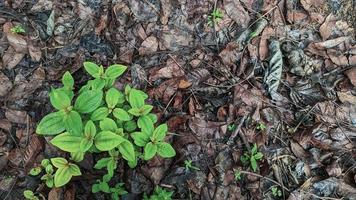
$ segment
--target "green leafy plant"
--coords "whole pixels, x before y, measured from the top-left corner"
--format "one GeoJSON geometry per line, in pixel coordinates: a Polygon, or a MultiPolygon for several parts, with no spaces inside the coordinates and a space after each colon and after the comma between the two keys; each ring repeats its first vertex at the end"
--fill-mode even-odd
{"type": "Polygon", "coordinates": [[[260,152],[259,152],[256,144],[255,143],[250,153],[248,152],[247,152],[241,157],[241,161],[244,163],[248,163],[249,162],[254,172],[256,172],[258,166],[257,161],[261,160],[263,158],[263,154],[260,152]]]}
{"type": "Polygon", "coordinates": [[[115,200],[119,200],[119,197],[123,195],[128,193],[123,187],[124,184],[123,183],[119,183],[114,186],[115,187],[110,187],[108,183],[104,181],[97,181],[97,183],[93,184],[92,187],[92,192],[94,193],[101,192],[108,193],[111,195],[111,199],[115,200]]]}
{"type": "Polygon", "coordinates": [[[272,195],[275,197],[281,197],[282,195],[282,191],[275,185],[276,186],[272,186],[271,191],[272,191],[272,195]]]}
{"type": "Polygon", "coordinates": [[[236,181],[237,181],[241,180],[242,176],[241,178],[241,171],[240,170],[236,170],[234,173],[234,177],[236,181]]]}
{"type": "Polygon", "coordinates": [[[231,132],[235,130],[237,126],[235,125],[237,124],[231,123],[233,124],[229,124],[227,128],[229,132],[230,131],[231,132]]]}
{"type": "Polygon", "coordinates": [[[257,130],[261,130],[262,131],[266,129],[266,125],[263,123],[258,123],[258,125],[256,127],[257,130]]]}
{"type": "MultiPolygon", "coordinates": [[[[106,168],[108,173],[104,175],[102,180],[98,180],[93,186],[92,190],[96,192],[100,191],[114,195],[123,193],[119,188],[123,185],[118,185],[110,189],[109,182],[114,175],[119,160],[126,160],[129,166],[134,169],[139,159],[149,160],[157,154],[162,157],[167,158],[175,156],[175,151],[171,145],[165,141],[168,130],[167,124],[162,124],[154,128],[157,121],[157,116],[151,112],[154,106],[144,103],[148,96],[145,92],[131,87],[128,85],[121,91],[113,87],[115,80],[124,73],[127,67],[122,65],[116,64],[112,65],[105,69],[103,67],[91,62],[84,62],[84,68],[93,78],[84,85],[75,93],[74,91],[75,87],[74,80],[70,73],[66,72],[62,78],[63,87],[57,88],[52,88],[49,94],[50,101],[55,110],[44,117],[37,126],[36,133],[40,135],[53,137],[50,141],[51,144],[70,154],[70,159],[75,162],[82,161],[86,153],[106,153],[107,156],[98,160],[94,168],[99,169],[106,168]]],[[[51,158],[52,165],[57,168],[53,178],[55,187],[59,187],[64,185],[69,182],[72,176],[77,176],[81,175],[79,167],[63,158],[51,158]]]]}
{"type": "Polygon", "coordinates": [[[158,186],[156,186],[152,195],[149,197],[145,194],[143,199],[146,200],[171,200],[172,198],[172,196],[174,192],[172,191],[168,191],[158,186]]]}
{"type": "Polygon", "coordinates": [[[26,200],[38,200],[40,199],[36,196],[35,195],[31,190],[25,190],[23,193],[24,196],[26,200]]]}
{"type": "Polygon", "coordinates": [[[13,27],[9,30],[13,33],[18,33],[16,34],[25,33],[26,32],[24,28],[20,25],[17,25],[13,27]]]}
{"type": "Polygon", "coordinates": [[[42,171],[43,168],[46,174],[42,175],[41,180],[44,181],[47,186],[47,187],[52,188],[54,184],[54,177],[53,172],[54,172],[52,164],[51,164],[49,159],[43,159],[41,162],[41,166],[36,167],[31,169],[30,171],[30,175],[34,176],[38,176],[42,171]]]}
{"type": "Polygon", "coordinates": [[[219,22],[223,17],[223,13],[218,9],[214,9],[210,14],[208,17],[208,25],[211,26],[212,26],[219,22]]]}
{"type": "Polygon", "coordinates": [[[187,171],[189,171],[191,169],[196,170],[200,170],[198,167],[194,166],[193,166],[192,162],[194,161],[190,160],[185,160],[184,163],[186,172],[187,171]]]}

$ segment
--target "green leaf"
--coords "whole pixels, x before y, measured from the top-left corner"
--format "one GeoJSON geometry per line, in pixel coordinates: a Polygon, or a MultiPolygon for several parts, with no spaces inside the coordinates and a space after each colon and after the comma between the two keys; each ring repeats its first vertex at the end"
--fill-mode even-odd
{"type": "Polygon", "coordinates": [[[157,116],[155,114],[151,113],[147,114],[147,115],[151,120],[153,123],[154,125],[157,121],[157,116]]]}
{"type": "Polygon", "coordinates": [[[126,66],[118,64],[115,64],[110,66],[106,69],[105,74],[106,76],[112,79],[115,79],[124,73],[127,68],[126,66]]]}
{"type": "Polygon", "coordinates": [[[48,167],[46,166],[50,165],[50,160],[48,159],[43,159],[41,162],[41,166],[44,167],[48,167]]]}
{"type": "Polygon", "coordinates": [[[104,118],[103,120],[99,122],[99,124],[100,128],[104,131],[107,131],[116,132],[117,128],[117,126],[114,120],[113,120],[109,118],[104,118]]]}
{"type": "Polygon", "coordinates": [[[75,152],[79,150],[79,146],[81,141],[81,137],[75,136],[72,135],[66,132],[65,132],[53,138],[50,142],[55,146],[64,151],[71,152],[75,152]]]}
{"type": "Polygon", "coordinates": [[[109,115],[109,109],[106,107],[101,107],[97,109],[91,114],[90,118],[92,121],[96,121],[101,120],[105,118],[109,115]]]}
{"type": "Polygon", "coordinates": [[[118,146],[118,145],[124,141],[124,138],[110,131],[102,131],[95,136],[94,143],[97,149],[101,151],[108,151],[118,146]]]}
{"type": "Polygon", "coordinates": [[[70,106],[71,102],[70,98],[68,97],[66,93],[61,90],[55,89],[52,88],[51,92],[49,93],[50,99],[50,101],[54,108],[57,108],[55,109],[60,110],[68,108],[70,106]]]}
{"type": "Polygon", "coordinates": [[[83,138],[80,143],[80,151],[85,152],[89,150],[93,144],[93,139],[83,138]]]}
{"type": "Polygon", "coordinates": [[[100,67],[96,64],[92,62],[84,62],[83,64],[85,69],[91,76],[95,78],[99,78],[101,74],[101,72],[100,67]]]}
{"type": "Polygon", "coordinates": [[[142,113],[141,111],[142,114],[140,115],[146,115],[150,112],[152,112],[150,111],[154,108],[153,107],[152,105],[144,105],[141,107],[142,113]]]}
{"type": "Polygon", "coordinates": [[[63,112],[59,111],[57,112],[51,113],[47,115],[42,119],[37,127],[36,132],[37,134],[46,135],[55,135],[64,131],[65,129],[64,123],[63,120],[63,112]]]}
{"type": "Polygon", "coordinates": [[[256,152],[258,153],[253,156],[256,160],[258,160],[262,159],[263,155],[261,152],[256,152]]]}
{"type": "Polygon", "coordinates": [[[52,158],[50,159],[53,165],[57,168],[63,168],[67,166],[68,165],[68,161],[65,159],[61,157],[55,157],[57,158],[52,158]]]}
{"type": "Polygon", "coordinates": [[[72,100],[74,96],[74,92],[71,90],[64,87],[56,89],[58,90],[65,93],[69,98],[71,102],[71,100],[72,100]]]}
{"type": "Polygon", "coordinates": [[[110,193],[110,188],[107,182],[101,182],[99,185],[100,191],[107,193],[110,193]]]}
{"type": "Polygon", "coordinates": [[[81,113],[89,113],[93,111],[99,107],[101,103],[103,95],[103,92],[100,90],[87,90],[89,91],[85,91],[78,96],[74,105],[74,109],[81,113]]]}
{"type": "Polygon", "coordinates": [[[85,153],[80,151],[80,149],[79,149],[75,152],[70,152],[71,160],[76,161],[74,162],[79,162],[83,160],[84,159],[84,155],[85,153]]]}
{"type": "Polygon", "coordinates": [[[139,117],[137,123],[138,127],[141,128],[142,131],[148,133],[149,135],[153,133],[154,129],[154,125],[150,117],[146,115],[139,117]]]}
{"type": "Polygon", "coordinates": [[[52,174],[53,172],[53,166],[51,165],[49,165],[45,167],[45,170],[47,174],[52,174]]]}
{"type": "Polygon", "coordinates": [[[139,90],[133,89],[131,89],[129,95],[129,102],[132,108],[141,108],[144,104],[144,98],[139,90]]]}
{"type": "Polygon", "coordinates": [[[115,108],[113,112],[114,117],[122,121],[130,121],[132,118],[126,111],[120,108],[115,108]]]}
{"type": "Polygon", "coordinates": [[[150,142],[146,144],[144,148],[144,160],[149,160],[154,157],[157,151],[157,146],[154,144],[150,142]]]}
{"type": "Polygon", "coordinates": [[[256,143],[255,143],[251,151],[252,156],[253,155],[256,154],[258,149],[256,143]]]}
{"type": "Polygon", "coordinates": [[[82,175],[82,174],[79,167],[75,164],[71,163],[69,163],[68,169],[72,175],[73,176],[78,176],[82,175]]]}
{"type": "Polygon", "coordinates": [[[108,158],[103,158],[97,161],[97,162],[94,167],[96,169],[103,169],[101,168],[107,167],[108,163],[112,158],[110,157],[106,157],[108,158]]]}
{"type": "Polygon", "coordinates": [[[106,101],[107,106],[108,104],[108,108],[113,109],[117,104],[119,99],[120,93],[117,89],[113,88],[111,88],[107,91],[105,99],[106,101]]]}
{"type": "Polygon", "coordinates": [[[121,143],[118,147],[120,152],[125,160],[129,161],[130,162],[134,162],[136,158],[135,155],[134,147],[132,143],[130,141],[126,140],[125,141],[121,143]]]}
{"type": "Polygon", "coordinates": [[[23,194],[26,199],[30,199],[31,200],[35,197],[34,193],[30,190],[25,190],[23,193],[23,194]]]}
{"type": "Polygon", "coordinates": [[[81,117],[78,112],[77,112],[73,110],[68,113],[65,114],[63,120],[66,130],[70,133],[77,136],[81,136],[82,134],[82,130],[83,126],[81,117]]]}
{"type": "Polygon", "coordinates": [[[93,184],[92,187],[92,191],[91,189],[92,193],[94,193],[100,192],[100,184],[93,184]]]}
{"type": "Polygon", "coordinates": [[[133,115],[138,117],[142,115],[143,110],[142,110],[139,108],[132,108],[128,110],[129,113],[133,115]]]}
{"type": "Polygon", "coordinates": [[[59,187],[63,186],[69,182],[72,177],[72,174],[71,174],[68,166],[62,168],[58,168],[55,174],[54,179],[54,183],[55,187],[59,187]]]}
{"type": "Polygon", "coordinates": [[[164,142],[161,142],[157,143],[157,152],[161,157],[166,158],[170,158],[175,156],[176,154],[175,150],[174,149],[169,143],[164,142]]]}
{"type": "Polygon", "coordinates": [[[124,128],[127,132],[131,132],[135,130],[136,130],[137,126],[135,121],[128,121],[124,123],[124,128]]]}
{"type": "Polygon", "coordinates": [[[134,142],[137,146],[144,147],[150,140],[149,136],[142,132],[134,132],[130,134],[131,136],[134,140],[134,142]]]}
{"type": "Polygon", "coordinates": [[[90,120],[88,121],[87,122],[84,129],[84,134],[87,139],[93,139],[96,134],[96,127],[94,123],[92,123],[94,122],[90,120]]]}
{"type": "Polygon", "coordinates": [[[40,174],[42,170],[42,169],[39,165],[39,167],[32,168],[29,173],[31,176],[36,176],[40,174]]]}
{"type": "Polygon", "coordinates": [[[74,86],[74,80],[70,72],[68,71],[66,71],[63,76],[62,79],[62,83],[66,89],[72,90],[74,86]]]}
{"type": "Polygon", "coordinates": [[[168,131],[168,127],[167,124],[162,124],[156,128],[153,133],[153,138],[157,140],[158,141],[162,141],[166,135],[167,131],[168,131]]]}
{"type": "Polygon", "coordinates": [[[250,160],[251,166],[254,172],[256,172],[257,168],[257,162],[254,157],[251,157],[250,160]]]}
{"type": "Polygon", "coordinates": [[[107,167],[108,173],[110,177],[113,177],[114,173],[114,171],[117,167],[117,161],[114,159],[110,159],[107,165],[107,167]]]}
{"type": "Polygon", "coordinates": [[[88,81],[88,83],[90,86],[92,90],[102,90],[105,86],[105,80],[103,79],[98,78],[93,80],[88,81]]]}
{"type": "Polygon", "coordinates": [[[48,179],[45,181],[45,183],[48,188],[52,188],[54,184],[54,179],[52,178],[48,179]]]}

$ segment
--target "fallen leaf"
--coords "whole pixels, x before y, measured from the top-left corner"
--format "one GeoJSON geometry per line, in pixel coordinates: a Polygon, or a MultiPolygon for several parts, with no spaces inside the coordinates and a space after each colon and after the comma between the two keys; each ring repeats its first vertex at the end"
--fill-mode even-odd
{"type": "Polygon", "coordinates": [[[11,81],[5,74],[0,71],[0,97],[3,97],[12,89],[13,85],[11,81]]]}
{"type": "Polygon", "coordinates": [[[25,54],[23,53],[17,53],[14,48],[10,46],[7,50],[3,56],[3,65],[8,69],[12,69],[24,58],[25,54]]]}
{"type": "Polygon", "coordinates": [[[326,18],[323,24],[320,26],[319,31],[321,36],[323,40],[327,40],[330,36],[334,28],[335,24],[337,20],[337,19],[333,14],[329,14],[326,18]]]}
{"type": "Polygon", "coordinates": [[[184,75],[184,72],[181,67],[182,65],[183,67],[184,63],[175,63],[179,61],[175,61],[171,58],[167,60],[166,65],[166,66],[152,73],[149,79],[149,81],[155,81],[159,79],[164,78],[180,77],[184,75]]]}
{"type": "Polygon", "coordinates": [[[350,69],[345,72],[346,75],[349,79],[351,83],[355,86],[356,86],[356,67],[354,67],[350,69]]]}
{"type": "Polygon", "coordinates": [[[44,11],[48,10],[52,10],[53,5],[53,1],[45,0],[38,0],[40,1],[36,1],[38,2],[32,6],[31,11],[34,12],[44,11]]]}
{"type": "Polygon", "coordinates": [[[29,142],[27,146],[23,155],[24,157],[24,166],[27,167],[32,166],[32,165],[35,160],[35,159],[40,152],[43,152],[44,148],[44,144],[43,143],[37,135],[34,134],[29,137],[29,142]]]}
{"type": "Polygon", "coordinates": [[[193,84],[185,79],[181,79],[178,86],[179,89],[185,89],[191,86],[193,84]]]}
{"type": "Polygon", "coordinates": [[[236,22],[238,26],[242,26],[240,27],[245,28],[249,25],[250,19],[249,13],[247,12],[241,4],[240,1],[228,0],[224,0],[223,2],[224,8],[228,16],[236,22]]]}
{"type": "Polygon", "coordinates": [[[326,49],[335,47],[342,43],[347,41],[351,39],[349,36],[342,36],[344,37],[340,37],[333,39],[328,40],[321,42],[315,43],[315,47],[319,49],[326,49]]]}
{"type": "Polygon", "coordinates": [[[156,52],[158,48],[158,42],[156,37],[152,36],[151,36],[147,38],[146,38],[141,45],[141,47],[139,49],[139,55],[148,55],[156,52]]]}
{"type": "Polygon", "coordinates": [[[28,48],[30,56],[32,60],[32,61],[39,62],[42,56],[42,55],[41,51],[39,47],[35,46],[31,43],[29,43],[28,48]]]}
{"type": "Polygon", "coordinates": [[[352,105],[356,105],[356,96],[351,93],[351,91],[345,92],[337,91],[337,93],[339,100],[343,103],[348,103],[352,105]]]}
{"type": "Polygon", "coordinates": [[[28,116],[26,111],[16,110],[11,109],[7,109],[5,113],[5,117],[11,122],[21,124],[26,124],[27,122],[27,120],[29,116],[28,116]]]}
{"type": "Polygon", "coordinates": [[[61,200],[64,192],[64,189],[62,188],[52,188],[48,194],[48,200],[61,200]]]}

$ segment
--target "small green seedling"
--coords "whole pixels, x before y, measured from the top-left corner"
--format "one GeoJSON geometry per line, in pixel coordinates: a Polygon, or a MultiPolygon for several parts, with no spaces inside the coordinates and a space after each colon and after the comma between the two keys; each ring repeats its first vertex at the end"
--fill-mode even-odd
{"type": "Polygon", "coordinates": [[[266,129],[266,125],[263,123],[258,123],[258,125],[256,127],[257,130],[261,130],[262,131],[266,129]]]}
{"type": "Polygon", "coordinates": [[[241,171],[240,170],[236,170],[234,173],[234,177],[236,181],[240,181],[241,179],[241,171]]]}
{"type": "Polygon", "coordinates": [[[53,167],[51,164],[49,159],[43,159],[41,162],[41,166],[36,167],[31,169],[30,171],[30,175],[34,176],[38,176],[42,171],[43,168],[45,172],[45,173],[41,178],[42,182],[43,180],[47,186],[47,187],[52,188],[54,184],[54,178],[53,171],[54,173],[53,167]]]}
{"type": "Polygon", "coordinates": [[[174,192],[172,191],[168,191],[158,186],[156,186],[156,188],[154,190],[153,194],[149,197],[148,198],[146,194],[144,194],[144,196],[143,200],[172,200],[172,197],[174,192]]]}
{"type": "Polygon", "coordinates": [[[22,33],[25,33],[26,32],[24,28],[20,25],[17,25],[13,27],[9,30],[13,33],[20,34],[22,33]]]}
{"type": "Polygon", "coordinates": [[[256,171],[258,166],[257,161],[261,160],[263,158],[263,154],[260,152],[258,152],[258,149],[256,144],[255,143],[250,153],[246,152],[241,158],[241,160],[243,163],[247,163],[250,162],[251,168],[252,168],[255,173],[256,171]]]}
{"type": "Polygon", "coordinates": [[[24,196],[26,200],[38,200],[40,199],[36,196],[35,195],[31,190],[25,190],[23,193],[24,196]]]}
{"type": "MultiPolygon", "coordinates": [[[[102,181],[98,180],[93,186],[92,191],[110,193],[113,199],[117,198],[123,192],[122,185],[116,185],[115,188],[110,188],[108,183],[113,176],[119,160],[126,160],[129,167],[134,168],[137,164],[139,159],[150,160],[157,154],[164,158],[172,158],[176,153],[172,146],[165,140],[168,130],[167,123],[156,126],[157,116],[151,112],[154,106],[144,103],[149,96],[144,92],[126,85],[123,91],[114,88],[115,80],[125,72],[128,67],[118,64],[112,65],[105,69],[92,62],[84,62],[84,68],[93,78],[80,88],[78,92],[74,93],[75,86],[73,76],[67,71],[62,78],[62,88],[52,88],[49,94],[50,101],[55,111],[46,115],[37,126],[36,133],[40,135],[54,137],[50,140],[51,144],[70,154],[70,159],[74,162],[82,161],[86,153],[104,153],[108,156],[98,160],[94,168],[99,169],[106,168],[108,173],[104,175],[102,181]]],[[[82,175],[79,166],[60,157],[45,161],[55,167],[56,171],[47,166],[42,166],[47,172],[41,179],[45,181],[48,187],[61,187],[68,183],[72,177],[82,175]]],[[[33,174],[40,174],[39,169],[34,169],[33,174]]]]}
{"type": "Polygon", "coordinates": [[[215,9],[215,11],[214,9],[208,17],[208,25],[211,26],[212,26],[219,22],[223,18],[223,14],[219,9],[215,9]]]}
{"type": "Polygon", "coordinates": [[[282,191],[276,186],[272,186],[271,191],[272,191],[272,195],[275,197],[281,197],[282,195],[282,191]]]}
{"type": "Polygon", "coordinates": [[[199,171],[201,169],[197,168],[199,167],[193,166],[192,162],[194,161],[191,160],[185,160],[184,163],[186,172],[187,171],[191,170],[189,169],[198,170],[199,171]]]}
{"type": "Polygon", "coordinates": [[[237,124],[232,124],[234,123],[230,124],[229,124],[227,128],[229,132],[230,131],[231,132],[235,130],[237,126],[235,125],[237,124]]]}

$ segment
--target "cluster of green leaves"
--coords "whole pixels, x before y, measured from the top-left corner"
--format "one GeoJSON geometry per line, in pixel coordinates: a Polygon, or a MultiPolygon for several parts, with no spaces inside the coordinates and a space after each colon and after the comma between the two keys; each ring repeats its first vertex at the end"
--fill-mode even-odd
{"type": "Polygon", "coordinates": [[[111,199],[114,200],[119,200],[119,198],[120,196],[128,193],[123,187],[124,183],[117,183],[114,187],[110,187],[107,181],[109,180],[102,181],[98,180],[97,183],[93,184],[92,188],[92,192],[94,193],[101,192],[107,193],[111,195],[111,199]]]}
{"type": "Polygon", "coordinates": [[[275,197],[281,197],[282,195],[282,191],[275,185],[276,186],[272,186],[271,191],[272,191],[272,195],[275,197]]]}
{"type": "Polygon", "coordinates": [[[34,191],[29,190],[25,190],[23,193],[24,196],[26,200],[38,200],[40,199],[36,196],[35,195],[33,192],[34,191]]]}
{"type": "Polygon", "coordinates": [[[34,176],[38,176],[42,171],[43,168],[45,173],[44,175],[42,175],[41,180],[44,181],[47,187],[52,188],[54,184],[54,174],[53,176],[54,171],[53,166],[50,161],[49,159],[43,159],[41,162],[41,166],[36,167],[31,169],[30,171],[30,175],[34,176]]]}
{"type": "Polygon", "coordinates": [[[214,9],[210,14],[208,17],[208,25],[211,26],[212,26],[219,22],[223,17],[223,13],[218,9],[214,9]]]}
{"type": "Polygon", "coordinates": [[[266,129],[266,125],[263,123],[258,123],[256,127],[257,130],[261,130],[262,131],[266,129]]]}
{"type": "Polygon", "coordinates": [[[172,198],[172,196],[174,192],[172,191],[168,191],[158,186],[156,186],[152,195],[149,198],[145,193],[143,199],[144,200],[171,200],[172,198]]]}
{"type": "Polygon", "coordinates": [[[251,167],[255,173],[258,167],[257,161],[261,160],[263,158],[263,154],[260,152],[259,152],[256,144],[254,144],[253,149],[252,147],[251,152],[245,152],[243,156],[241,156],[241,161],[244,163],[250,163],[251,167]]]}
{"type": "MultiPolygon", "coordinates": [[[[49,95],[51,103],[56,111],[45,116],[40,122],[36,130],[37,134],[54,137],[50,143],[62,150],[70,153],[71,159],[76,162],[80,162],[86,153],[96,153],[107,152],[108,156],[99,160],[96,164],[94,168],[99,169],[106,168],[108,172],[103,178],[103,182],[107,183],[113,176],[117,165],[117,161],[121,158],[127,161],[128,165],[133,168],[137,165],[138,159],[148,160],[152,158],[157,154],[164,158],[169,158],[175,156],[175,151],[171,145],[165,141],[168,129],[167,124],[162,124],[155,128],[157,118],[155,114],[151,113],[153,106],[145,104],[148,95],[142,91],[132,88],[128,84],[122,92],[113,87],[115,80],[127,70],[126,66],[115,64],[110,66],[106,69],[91,62],[84,62],[84,68],[94,79],[89,81],[79,90],[76,96],[74,92],[74,80],[70,73],[66,72],[63,76],[62,81],[63,87],[55,89],[53,87],[49,95]]],[[[74,169],[75,165],[66,161],[59,165],[51,160],[54,166],[58,168],[56,174],[59,170],[64,171],[68,170],[72,173],[66,172],[65,178],[58,180],[54,176],[54,184],[57,188],[69,182],[68,177],[80,175],[80,169],[74,169]]],[[[117,194],[117,190],[107,190],[106,186],[93,186],[93,191],[104,191],[117,194]]]]}
{"type": "Polygon", "coordinates": [[[24,28],[20,25],[17,25],[13,27],[9,30],[13,33],[18,33],[16,34],[25,33],[26,32],[24,28]]]}
{"type": "Polygon", "coordinates": [[[237,128],[236,124],[232,123],[233,124],[229,124],[227,128],[229,132],[230,131],[231,132],[236,130],[236,126],[237,128]]]}
{"type": "Polygon", "coordinates": [[[193,161],[191,160],[185,160],[184,163],[186,172],[187,171],[188,171],[192,169],[193,170],[201,170],[199,168],[193,165],[193,161]]]}
{"type": "Polygon", "coordinates": [[[242,179],[241,175],[241,171],[240,170],[236,170],[235,172],[234,170],[234,178],[236,181],[240,181],[242,179]]]}

